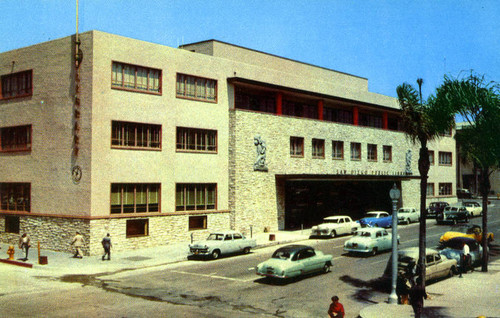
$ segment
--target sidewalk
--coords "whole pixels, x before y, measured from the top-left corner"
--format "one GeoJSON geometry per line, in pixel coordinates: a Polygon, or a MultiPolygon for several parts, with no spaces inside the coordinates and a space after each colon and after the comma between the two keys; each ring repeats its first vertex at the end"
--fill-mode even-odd
{"type": "MultiPolygon", "coordinates": [[[[88,275],[128,269],[136,269],[157,266],[184,261],[186,260],[189,253],[188,242],[183,242],[168,245],[127,251],[114,252],[111,249],[111,261],[102,261],[101,256],[85,256],[81,259],[74,259],[72,253],[41,250],[41,256],[47,256],[48,264],[44,265],[38,264],[38,252],[35,243],[29,250],[29,259],[25,263],[34,265],[32,269],[48,272],[53,271],[59,276],[73,274],[88,275]]],[[[257,242],[257,248],[261,248],[275,245],[295,242],[308,239],[310,231],[307,230],[299,231],[281,231],[266,233],[260,233],[252,236],[257,242]],[[274,235],[274,241],[270,240],[270,235],[274,235]]],[[[0,259],[8,259],[7,251],[8,244],[0,243],[0,259]]],[[[22,253],[16,244],[15,260],[22,258],[22,253]]],[[[4,266],[16,266],[7,264],[4,266]]]]}

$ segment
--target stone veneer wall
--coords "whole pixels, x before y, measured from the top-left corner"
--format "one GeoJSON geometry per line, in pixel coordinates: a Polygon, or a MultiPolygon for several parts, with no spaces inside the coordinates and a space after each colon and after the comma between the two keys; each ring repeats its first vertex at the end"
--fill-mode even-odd
{"type": "MultiPolygon", "coordinates": [[[[126,220],[137,218],[115,218],[91,220],[72,218],[68,218],[33,216],[20,216],[20,234],[1,232],[2,242],[17,246],[20,235],[25,232],[30,236],[33,248],[40,241],[41,248],[52,250],[72,253],[74,249],[71,242],[77,230],[84,236],[85,244],[82,249],[85,255],[98,255],[103,252],[101,241],[107,232],[111,235],[114,252],[147,247],[166,245],[170,243],[189,242],[192,234],[194,240],[205,239],[209,232],[216,230],[229,229],[230,225],[230,214],[226,212],[207,214],[207,229],[188,231],[188,215],[149,216],[143,217],[149,219],[149,235],[140,237],[126,237],[126,220]]],[[[5,229],[5,217],[0,217],[0,229],[5,229]]]]}

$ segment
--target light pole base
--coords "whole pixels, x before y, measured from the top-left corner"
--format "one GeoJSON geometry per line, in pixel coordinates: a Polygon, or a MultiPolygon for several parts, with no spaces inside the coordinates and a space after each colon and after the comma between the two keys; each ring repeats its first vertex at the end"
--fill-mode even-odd
{"type": "Polygon", "coordinates": [[[388,302],[390,304],[396,304],[398,303],[398,299],[397,295],[394,291],[389,295],[388,302]]]}

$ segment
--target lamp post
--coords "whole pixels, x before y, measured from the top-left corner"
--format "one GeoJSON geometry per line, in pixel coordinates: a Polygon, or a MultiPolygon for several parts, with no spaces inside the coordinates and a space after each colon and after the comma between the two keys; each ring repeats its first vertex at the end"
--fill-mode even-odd
{"type": "Polygon", "coordinates": [[[397,243],[398,239],[397,238],[397,226],[398,222],[397,211],[397,204],[400,198],[400,191],[397,187],[395,182],[389,193],[389,195],[392,201],[392,262],[392,286],[391,293],[388,300],[389,304],[397,304],[396,283],[397,285],[397,266],[398,262],[397,243]]]}

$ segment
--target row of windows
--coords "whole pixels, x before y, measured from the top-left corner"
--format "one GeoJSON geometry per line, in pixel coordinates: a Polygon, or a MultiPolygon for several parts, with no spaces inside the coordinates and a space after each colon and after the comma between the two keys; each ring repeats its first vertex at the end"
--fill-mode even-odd
{"type": "MultiPolygon", "coordinates": [[[[290,139],[290,155],[293,157],[304,157],[304,137],[291,137],[290,139]]],[[[325,139],[316,139],[312,138],[312,158],[319,159],[325,159],[325,139]]],[[[332,140],[332,158],[342,160],[344,159],[344,141],[332,140]]],[[[361,143],[351,142],[350,145],[350,159],[353,160],[358,161],[362,159],[361,143]]],[[[367,144],[367,161],[378,161],[378,148],[376,144],[367,144]]],[[[383,148],[383,162],[392,162],[392,146],[384,145],[383,148]]]]}
{"type": "MultiPolygon", "coordinates": [[[[452,195],[452,183],[438,183],[438,195],[441,196],[448,196],[452,195]]],[[[426,195],[429,196],[434,196],[436,195],[435,190],[435,184],[433,183],[427,183],[427,188],[426,195]]]]}

